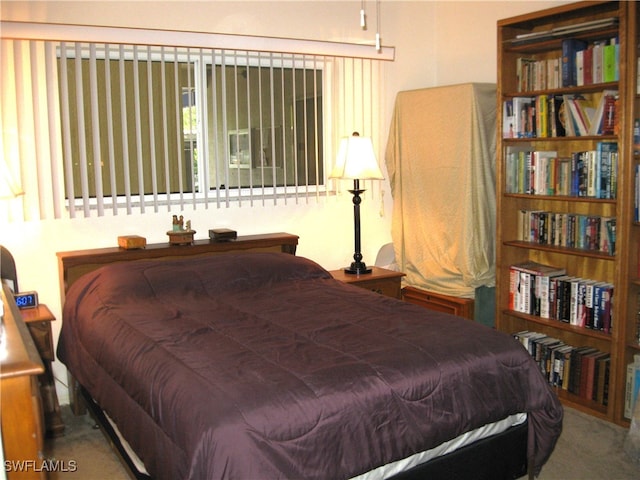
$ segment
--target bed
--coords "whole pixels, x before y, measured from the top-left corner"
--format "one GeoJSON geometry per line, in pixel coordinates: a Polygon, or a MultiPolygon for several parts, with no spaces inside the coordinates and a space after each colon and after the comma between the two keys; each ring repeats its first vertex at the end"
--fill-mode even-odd
{"type": "MultiPolygon", "coordinates": [[[[210,255],[170,255],[92,263],[86,273],[71,281],[64,267],[61,276],[67,279],[62,327],[57,353],[105,428],[145,466],[137,475],[158,479],[259,478],[411,478],[426,472],[433,478],[510,478],[538,474],[553,450],[562,427],[562,407],[527,352],[509,336],[461,318],[435,312],[334,280],[326,270],[307,259],[279,251],[247,251],[210,255]],[[458,448],[456,442],[466,433],[507,421],[500,432],[458,448]],[[439,450],[444,443],[456,451],[439,450]]],[[[74,256],[74,269],[83,263],[74,256]]]]}

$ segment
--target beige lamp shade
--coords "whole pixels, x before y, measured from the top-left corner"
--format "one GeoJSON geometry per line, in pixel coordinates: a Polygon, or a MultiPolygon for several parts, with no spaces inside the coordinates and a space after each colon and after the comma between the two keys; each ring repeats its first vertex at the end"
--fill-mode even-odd
{"type": "Polygon", "coordinates": [[[343,138],[340,144],[335,166],[330,174],[330,178],[351,179],[365,180],[368,179],[384,179],[383,175],[377,163],[371,139],[367,137],[361,137],[355,134],[352,136],[343,138]]]}

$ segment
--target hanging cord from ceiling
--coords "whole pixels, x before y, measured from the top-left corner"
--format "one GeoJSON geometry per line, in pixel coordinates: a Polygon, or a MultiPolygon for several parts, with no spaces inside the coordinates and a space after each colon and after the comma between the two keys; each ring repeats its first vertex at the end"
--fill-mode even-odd
{"type": "MultiPolygon", "coordinates": [[[[380,52],[381,50],[380,22],[380,0],[376,0],[376,24],[375,45],[376,51],[380,52]]],[[[360,19],[360,26],[363,30],[367,30],[367,20],[365,0],[361,0],[360,19]]]]}
{"type": "Polygon", "coordinates": [[[376,49],[379,53],[381,50],[380,26],[380,0],[376,0],[376,35],[375,39],[376,49]]]}

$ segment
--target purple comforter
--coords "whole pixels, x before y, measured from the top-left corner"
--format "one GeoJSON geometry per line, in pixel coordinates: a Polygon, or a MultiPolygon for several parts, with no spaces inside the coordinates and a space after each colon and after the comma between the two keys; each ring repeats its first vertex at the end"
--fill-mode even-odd
{"type": "Polygon", "coordinates": [[[509,336],[467,320],[435,312],[335,281],[325,270],[309,260],[285,254],[249,253],[214,256],[206,258],[118,263],[85,275],[67,292],[58,356],[115,422],[155,479],[271,478],[347,478],[439,444],[469,430],[518,412],[528,412],[530,434],[529,454],[537,473],[552,451],[561,430],[562,409],[557,398],[526,351],[509,336]]]}

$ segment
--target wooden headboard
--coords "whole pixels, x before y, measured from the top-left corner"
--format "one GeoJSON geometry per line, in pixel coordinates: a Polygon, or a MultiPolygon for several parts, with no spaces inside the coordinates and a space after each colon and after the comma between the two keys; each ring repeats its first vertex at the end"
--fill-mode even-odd
{"type": "Polygon", "coordinates": [[[62,304],[64,304],[65,295],[68,288],[79,278],[83,275],[111,263],[148,259],[154,259],[163,260],[187,256],[207,256],[230,252],[247,251],[283,252],[295,255],[299,237],[288,233],[272,233],[244,236],[240,236],[235,240],[220,242],[216,242],[209,240],[197,240],[189,245],[170,245],[169,243],[151,244],[142,249],[124,249],[117,247],[61,252],[57,252],[62,304]]]}

